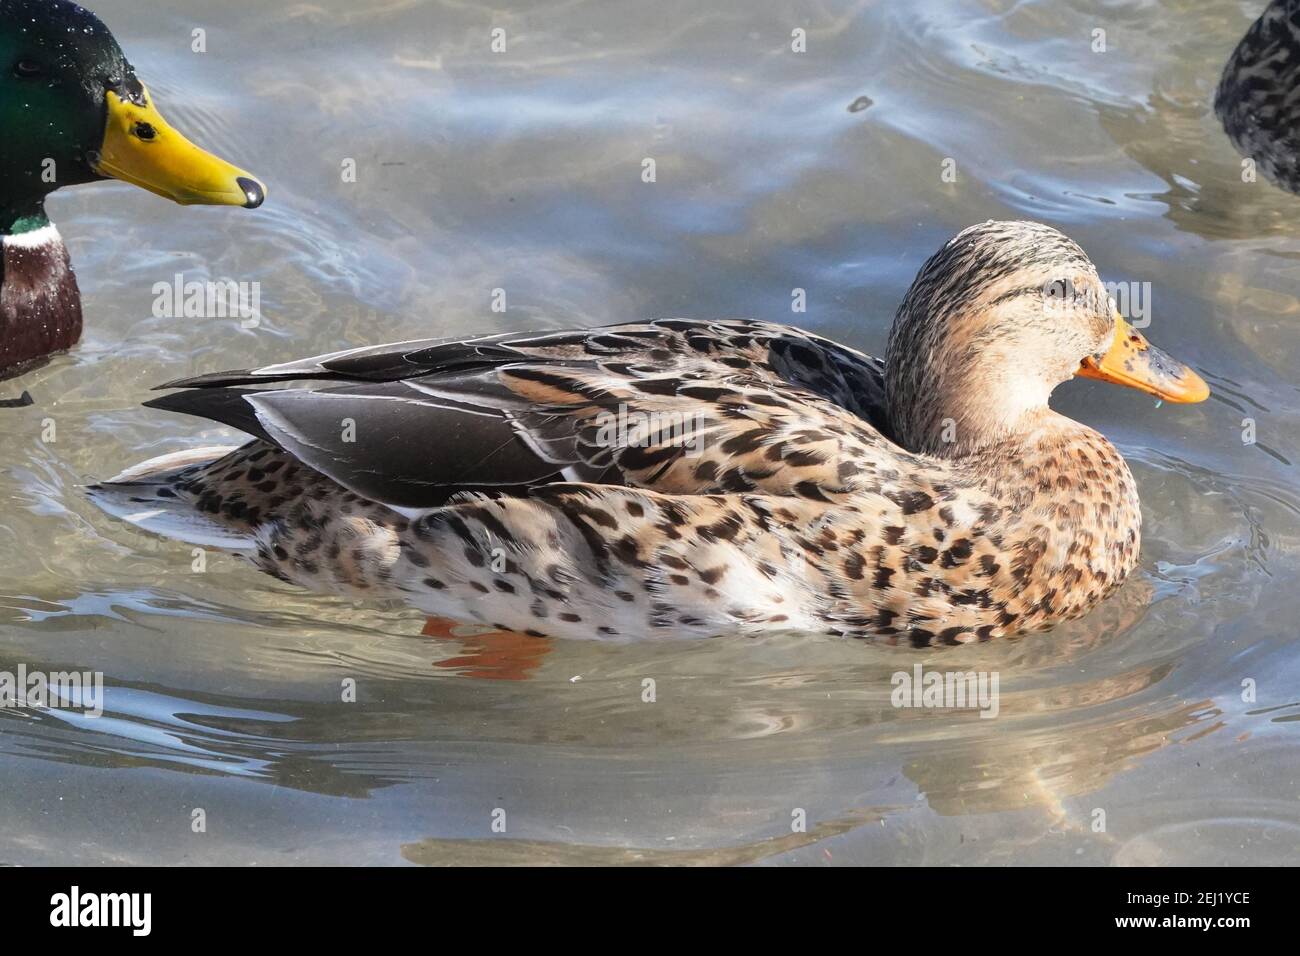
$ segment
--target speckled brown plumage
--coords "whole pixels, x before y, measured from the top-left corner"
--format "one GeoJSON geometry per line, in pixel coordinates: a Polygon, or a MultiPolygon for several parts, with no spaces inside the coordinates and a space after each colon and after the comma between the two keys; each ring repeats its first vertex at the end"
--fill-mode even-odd
{"type": "Polygon", "coordinates": [[[404,600],[432,614],[531,634],[616,640],[800,630],[924,646],[962,643],[1042,628],[1082,614],[1121,584],[1138,560],[1140,515],[1135,483],[1121,456],[1103,436],[1046,408],[1046,394],[1115,333],[1096,272],[1078,247],[1046,226],[990,222],[962,233],[924,266],[895,321],[887,365],[809,333],[761,322],[666,320],[583,331],[390,346],[202,379],[154,404],[235,424],[258,439],[215,460],[149,463],[91,492],[108,511],[168,534],[168,517],[197,518],[226,534],[262,569],[306,588],[404,600]],[[600,436],[601,415],[678,415],[704,438],[688,449],[668,441],[612,444],[600,436]],[[1044,291],[1069,280],[1066,306],[1044,310],[1044,291]],[[1026,359],[1001,368],[1009,348],[1026,359]],[[1006,379],[977,388],[979,375],[1006,379]],[[266,388],[288,380],[311,387],[266,388]]]}

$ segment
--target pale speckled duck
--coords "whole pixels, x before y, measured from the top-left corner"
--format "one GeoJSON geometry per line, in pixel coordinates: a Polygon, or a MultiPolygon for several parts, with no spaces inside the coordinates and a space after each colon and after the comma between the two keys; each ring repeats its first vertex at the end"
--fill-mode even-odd
{"type": "Polygon", "coordinates": [[[1152,347],[1116,313],[1090,261],[1076,244],[1047,225],[990,221],[961,232],[925,263],[897,313],[884,363],[809,333],[763,322],[666,320],[571,332],[520,333],[387,345],[173,383],[180,390],[148,404],[232,425],[255,437],[241,448],[191,451],[145,463],[89,491],[102,508],[148,530],[243,553],[264,570],[296,585],[336,593],[401,599],[429,614],[532,635],[627,640],[800,630],[924,646],[962,643],[1045,627],[1082,614],[1123,583],[1138,559],[1141,517],[1134,479],[1121,456],[1102,435],[1049,409],[1052,388],[1074,375],[1108,379],[1178,402],[1201,401],[1209,391],[1196,373],[1152,347]]]}

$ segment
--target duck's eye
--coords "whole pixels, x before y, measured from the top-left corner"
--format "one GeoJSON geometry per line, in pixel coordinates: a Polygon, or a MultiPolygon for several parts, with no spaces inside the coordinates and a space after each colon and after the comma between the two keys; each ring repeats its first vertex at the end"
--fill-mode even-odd
{"type": "Polygon", "coordinates": [[[1073,283],[1069,278],[1050,281],[1044,288],[1044,294],[1051,299],[1062,302],[1074,300],[1075,296],[1075,288],[1073,283]]]}
{"type": "Polygon", "coordinates": [[[39,62],[29,59],[21,59],[14,65],[14,72],[18,77],[25,78],[32,78],[41,76],[44,71],[42,66],[39,62]]]}

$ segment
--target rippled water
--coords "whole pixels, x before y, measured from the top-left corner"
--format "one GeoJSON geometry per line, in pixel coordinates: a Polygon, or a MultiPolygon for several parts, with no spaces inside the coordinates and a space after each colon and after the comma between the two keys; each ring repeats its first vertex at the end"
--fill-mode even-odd
{"type": "Polygon", "coordinates": [[[0,862],[324,862],[1281,863],[1300,851],[1300,656],[1297,639],[1300,201],[1261,181],[1249,185],[1209,106],[1222,63],[1263,3],[928,0],[854,3],[540,2],[503,6],[410,0],[323,0],[301,5],[94,2],[176,126],[267,181],[271,198],[257,212],[179,208],[118,183],[61,192],[50,207],[71,249],[85,296],[87,335],[81,347],[21,381],[38,404],[0,413],[0,668],[103,670],[108,688],[100,719],[58,711],[0,709],[0,862]],[[147,456],[234,437],[200,422],[138,408],[149,386],[184,375],[388,340],[505,328],[586,325],[664,315],[786,319],[879,353],[895,306],[920,262],[959,227],[988,218],[1040,218],[1078,239],[1108,279],[1152,283],[1152,340],[1201,369],[1216,392],[1210,403],[1173,408],[1097,383],[1068,383],[1053,404],[1114,438],[1137,474],[1146,520],[1141,573],[1098,612],[1044,636],[936,653],[895,650],[802,637],[629,648],[558,641],[527,681],[475,679],[474,645],[425,638],[416,614],[304,594],[222,556],[195,574],[189,548],[123,527],[90,507],[79,486],[147,456]],[[152,285],[177,273],[261,282],[264,322],[152,318],[152,285]],[[1000,716],[892,708],[890,675],[914,666],[999,672],[1000,716]],[[192,27],[208,29],[208,53],[190,53],[192,27]],[[808,314],[790,315],[794,287],[807,289],[808,314]],[[491,28],[505,28],[508,52],[489,52],[491,28]],[[807,29],[807,53],[790,52],[792,28],[807,29]],[[643,158],[657,159],[657,183],[640,182],[643,158]],[[507,290],[507,313],[491,312],[492,289],[507,290]],[[356,680],[357,702],[340,703],[344,680],[356,680]],[[347,158],[358,162],[357,183],[340,181],[347,158]],[[940,179],[946,157],[957,160],[957,182],[940,179]],[[1243,444],[1243,418],[1254,420],[1258,442],[1243,444]],[[1106,30],[1107,52],[1093,53],[1093,29],[1106,30]],[[641,701],[644,678],[656,680],[656,702],[641,701]],[[194,809],[206,811],[206,833],[191,832],[194,809]]]}

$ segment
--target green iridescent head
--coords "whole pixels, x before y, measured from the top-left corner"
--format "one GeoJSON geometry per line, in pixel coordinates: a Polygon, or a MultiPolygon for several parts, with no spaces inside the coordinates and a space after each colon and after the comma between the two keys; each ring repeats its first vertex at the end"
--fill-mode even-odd
{"type": "Polygon", "coordinates": [[[43,198],[59,187],[115,177],[184,204],[261,205],[266,190],[255,177],[192,145],[161,118],[114,37],[95,15],[68,0],[0,0],[0,189],[0,232],[19,232],[43,223],[43,198]]]}

